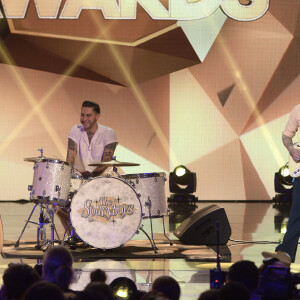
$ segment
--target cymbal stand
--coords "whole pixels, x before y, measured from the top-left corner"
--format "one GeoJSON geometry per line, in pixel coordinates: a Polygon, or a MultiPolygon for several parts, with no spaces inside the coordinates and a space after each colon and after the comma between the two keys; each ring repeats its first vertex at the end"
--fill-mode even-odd
{"type": "Polygon", "coordinates": [[[117,170],[117,168],[114,164],[113,167],[113,172],[115,172],[120,178],[125,179],[122,177],[123,176],[119,174],[117,170]]]}

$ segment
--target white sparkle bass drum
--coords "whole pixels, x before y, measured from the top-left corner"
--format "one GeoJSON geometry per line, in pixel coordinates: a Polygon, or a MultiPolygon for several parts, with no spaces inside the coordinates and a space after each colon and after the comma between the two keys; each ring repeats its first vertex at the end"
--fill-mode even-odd
{"type": "Polygon", "coordinates": [[[123,178],[130,181],[131,184],[135,189],[140,196],[142,206],[143,214],[143,218],[155,217],[159,217],[167,215],[168,210],[167,201],[165,193],[165,187],[166,175],[163,171],[159,173],[150,173],[128,174],[122,175],[123,178]]]}
{"type": "Polygon", "coordinates": [[[138,196],[134,189],[121,178],[111,177],[97,177],[82,185],[75,194],[71,203],[71,222],[77,234],[83,241],[92,246],[101,249],[110,249],[122,246],[134,236],[140,228],[142,219],[142,207],[138,196]]]}

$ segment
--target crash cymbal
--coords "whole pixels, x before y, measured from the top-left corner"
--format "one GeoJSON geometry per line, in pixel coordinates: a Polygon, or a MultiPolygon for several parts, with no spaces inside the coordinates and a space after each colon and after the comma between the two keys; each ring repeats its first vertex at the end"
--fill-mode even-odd
{"type": "Polygon", "coordinates": [[[111,161],[95,163],[91,164],[88,165],[91,166],[103,166],[110,167],[117,166],[122,167],[129,166],[127,167],[132,166],[139,166],[140,164],[128,162],[122,162],[115,160],[111,160],[111,161]]]}
{"type": "Polygon", "coordinates": [[[45,160],[52,160],[50,161],[55,160],[59,160],[56,158],[49,158],[44,156],[40,156],[38,157],[32,157],[24,158],[24,161],[29,162],[35,162],[43,160],[47,159],[45,160]]]}

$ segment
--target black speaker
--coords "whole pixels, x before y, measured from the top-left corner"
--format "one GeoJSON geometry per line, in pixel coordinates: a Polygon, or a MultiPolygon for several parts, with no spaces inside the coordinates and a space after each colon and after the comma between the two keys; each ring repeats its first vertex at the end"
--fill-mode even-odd
{"type": "Polygon", "coordinates": [[[179,227],[173,232],[176,237],[184,244],[203,245],[217,245],[216,222],[217,220],[219,223],[219,245],[226,245],[231,235],[231,228],[227,217],[224,208],[220,207],[216,205],[210,205],[194,213],[189,217],[183,221],[179,227]]]}

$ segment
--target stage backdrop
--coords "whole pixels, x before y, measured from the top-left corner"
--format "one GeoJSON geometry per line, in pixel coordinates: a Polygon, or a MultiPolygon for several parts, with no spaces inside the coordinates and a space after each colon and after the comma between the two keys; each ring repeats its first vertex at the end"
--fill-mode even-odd
{"type": "Polygon", "coordinates": [[[45,156],[65,160],[69,130],[75,124],[79,124],[81,101],[88,100],[98,102],[101,107],[100,123],[115,129],[119,143],[115,154],[118,160],[140,163],[140,167],[123,167],[121,173],[167,172],[167,176],[180,163],[197,173],[197,196],[201,200],[269,200],[275,195],[273,181],[275,172],[288,161],[288,155],[281,141],[281,134],[292,108],[299,103],[300,86],[299,33],[299,1],[272,1],[266,15],[255,21],[243,22],[230,19],[219,9],[207,18],[196,21],[154,21],[139,7],[137,20],[104,20],[100,12],[83,11],[76,23],[70,20],[39,20],[32,0],[25,20],[1,20],[2,24],[0,52],[0,170],[0,200],[28,199],[27,186],[33,183],[33,163],[24,162],[24,158],[39,155],[38,149],[43,148],[45,156]],[[96,37],[86,36],[93,31],[81,26],[77,22],[90,22],[95,12],[101,23],[96,37]],[[126,28],[137,35],[128,35],[126,28]],[[103,32],[104,23],[110,30],[103,32]]]}

